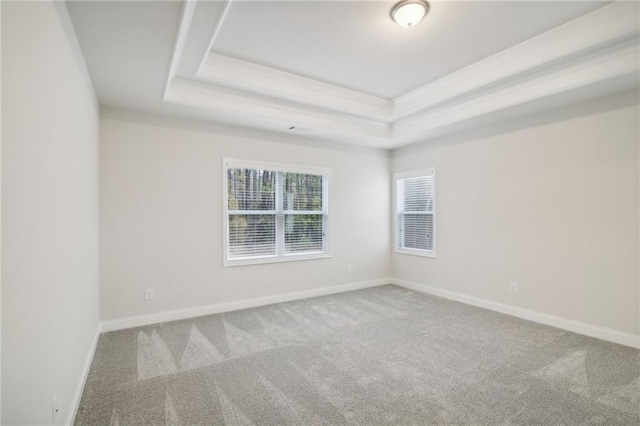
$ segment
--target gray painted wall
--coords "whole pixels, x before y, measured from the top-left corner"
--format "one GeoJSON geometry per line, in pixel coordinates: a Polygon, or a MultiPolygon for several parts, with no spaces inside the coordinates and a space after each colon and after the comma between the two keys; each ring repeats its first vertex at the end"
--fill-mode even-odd
{"type": "Polygon", "coordinates": [[[55,423],[63,424],[72,413],[74,398],[96,334],[99,320],[98,287],[98,105],[63,2],[2,2],[2,113],[2,247],[2,424],[49,424],[52,419],[52,396],[56,393],[59,410],[55,423]]]}
{"type": "Polygon", "coordinates": [[[486,129],[476,129],[469,133],[395,151],[392,160],[393,172],[435,166],[437,171],[437,259],[432,259],[392,253],[394,277],[496,302],[528,309],[615,330],[639,335],[638,272],[639,184],[638,150],[639,116],[636,93],[627,93],[559,110],[486,129]],[[520,286],[517,294],[510,293],[509,286],[513,282],[520,286]]]}
{"type": "Polygon", "coordinates": [[[321,288],[390,277],[389,244],[389,160],[387,151],[366,149],[279,135],[117,110],[103,110],[101,117],[100,158],[101,306],[102,320],[108,320],[163,311],[203,306],[321,288]],[[237,267],[223,267],[222,163],[223,157],[286,164],[331,168],[330,197],[330,234],[331,258],[237,267]],[[145,301],[145,288],[154,289],[154,301],[145,301]],[[348,265],[352,266],[353,273],[348,273],[348,265]]]}

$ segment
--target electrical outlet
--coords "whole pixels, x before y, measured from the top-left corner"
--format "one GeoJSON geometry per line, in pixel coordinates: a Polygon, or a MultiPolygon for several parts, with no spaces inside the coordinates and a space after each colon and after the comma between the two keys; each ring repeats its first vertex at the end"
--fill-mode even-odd
{"type": "Polygon", "coordinates": [[[516,294],[518,291],[518,284],[516,283],[511,283],[510,286],[510,292],[516,294]]]}
{"type": "Polygon", "coordinates": [[[353,273],[353,269],[351,265],[348,265],[347,271],[349,274],[353,273]]]}
{"type": "Polygon", "coordinates": [[[55,423],[56,421],[57,415],[59,412],[59,410],[57,404],[57,394],[54,394],[52,398],[51,404],[53,405],[51,407],[52,411],[52,423],[55,423]]]}
{"type": "Polygon", "coordinates": [[[154,293],[152,289],[147,289],[145,292],[145,298],[148,302],[149,301],[153,300],[154,296],[154,293]]]}

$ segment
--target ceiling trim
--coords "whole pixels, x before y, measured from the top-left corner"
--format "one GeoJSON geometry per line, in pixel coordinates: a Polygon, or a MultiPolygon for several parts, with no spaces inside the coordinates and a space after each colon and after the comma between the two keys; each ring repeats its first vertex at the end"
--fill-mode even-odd
{"type": "Polygon", "coordinates": [[[638,55],[636,46],[630,46],[623,49],[612,52],[606,55],[588,59],[550,73],[545,74],[514,85],[509,85],[474,98],[439,109],[428,111],[420,115],[396,122],[393,127],[393,138],[401,138],[443,126],[542,98],[621,76],[637,71],[638,67],[638,55]]]}
{"type": "Polygon", "coordinates": [[[257,96],[253,94],[224,88],[190,80],[177,78],[173,80],[165,100],[190,106],[202,107],[207,109],[249,117],[257,116],[280,122],[283,127],[300,126],[341,134],[355,134],[383,140],[391,139],[391,128],[388,124],[371,120],[367,120],[330,111],[319,110],[296,104],[281,102],[274,102],[268,98],[257,96]]]}
{"type": "Polygon", "coordinates": [[[638,4],[634,2],[619,2],[604,7],[537,36],[421,87],[398,97],[394,101],[395,119],[402,118],[415,113],[419,110],[431,107],[452,98],[519,74],[533,71],[542,66],[577,55],[585,54],[612,43],[622,42],[638,36],[638,4]]]}
{"type": "Polygon", "coordinates": [[[392,121],[392,106],[391,101],[356,91],[256,64],[213,53],[209,53],[197,78],[219,85],[230,87],[309,105],[315,106],[353,115],[384,122],[392,121]]]}
{"type": "MultiPolygon", "coordinates": [[[[202,58],[196,72],[197,75],[201,73],[204,64],[205,64],[208,54],[212,49],[214,45],[216,39],[222,27],[222,25],[230,9],[233,0],[226,0],[224,9],[217,22],[213,31],[207,50],[203,53],[202,58]]],[[[190,1],[196,2],[199,0],[185,0],[190,1]]]]}
{"type": "Polygon", "coordinates": [[[347,137],[368,138],[375,145],[382,143],[391,146],[415,139],[416,135],[505,108],[593,84],[625,74],[639,71],[638,54],[639,29],[637,19],[640,8],[637,2],[617,1],[391,100],[378,97],[313,79],[215,53],[215,40],[231,4],[229,0],[217,22],[211,25],[212,39],[208,50],[202,53],[203,61],[193,75],[176,75],[185,49],[198,49],[187,42],[198,0],[186,0],[164,96],[165,101],[194,106],[213,111],[239,115],[249,121],[272,120],[286,128],[296,125],[306,126],[319,135],[328,136],[337,134],[347,137]]]}
{"type": "Polygon", "coordinates": [[[183,6],[180,20],[180,24],[174,47],[173,52],[163,96],[166,98],[168,89],[171,82],[175,76],[179,67],[193,18],[196,10],[197,2],[193,0],[186,0],[183,6]]]}

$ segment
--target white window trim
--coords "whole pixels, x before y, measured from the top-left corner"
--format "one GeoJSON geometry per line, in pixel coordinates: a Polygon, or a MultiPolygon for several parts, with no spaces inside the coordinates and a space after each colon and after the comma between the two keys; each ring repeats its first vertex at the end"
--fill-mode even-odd
{"type": "Polygon", "coordinates": [[[222,171],[223,176],[222,183],[223,229],[223,267],[229,267],[275,263],[331,258],[331,234],[332,227],[330,218],[331,194],[329,190],[331,178],[331,169],[322,167],[294,165],[228,158],[223,158],[222,171]],[[263,169],[281,172],[324,175],[323,196],[323,210],[326,218],[325,235],[325,251],[313,253],[269,255],[235,259],[228,259],[228,234],[229,230],[228,195],[228,175],[227,170],[230,168],[263,169]]]}
{"type": "Polygon", "coordinates": [[[394,234],[393,246],[395,253],[432,258],[436,258],[437,236],[437,196],[436,173],[435,167],[395,173],[393,183],[393,198],[394,234]],[[398,224],[397,187],[398,180],[423,176],[433,176],[434,195],[433,218],[433,250],[424,250],[398,247],[398,224]]]}

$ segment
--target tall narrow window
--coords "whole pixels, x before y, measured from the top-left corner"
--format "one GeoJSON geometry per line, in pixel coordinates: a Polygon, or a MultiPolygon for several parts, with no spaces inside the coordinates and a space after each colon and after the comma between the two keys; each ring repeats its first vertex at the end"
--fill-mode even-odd
{"type": "Polygon", "coordinates": [[[226,242],[225,247],[225,266],[327,257],[329,252],[328,241],[328,194],[329,170],[309,167],[294,167],[225,159],[224,163],[225,199],[226,208],[225,217],[226,242]]]}
{"type": "Polygon", "coordinates": [[[396,252],[432,257],[435,257],[435,168],[399,173],[395,174],[396,190],[396,212],[395,216],[396,252]]]}

